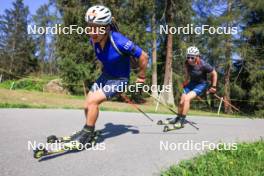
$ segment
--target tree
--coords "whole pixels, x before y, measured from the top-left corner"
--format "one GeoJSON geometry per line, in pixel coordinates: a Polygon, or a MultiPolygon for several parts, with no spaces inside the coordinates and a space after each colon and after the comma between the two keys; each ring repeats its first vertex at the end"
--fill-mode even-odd
{"type": "Polygon", "coordinates": [[[13,9],[5,10],[5,14],[1,16],[1,22],[0,26],[1,34],[1,46],[0,52],[1,58],[4,68],[9,73],[9,76],[14,75],[20,75],[18,76],[26,75],[32,72],[37,70],[38,66],[38,63],[34,55],[35,51],[35,45],[31,36],[27,32],[27,26],[29,23],[28,15],[29,15],[28,7],[23,4],[23,0],[16,0],[13,4],[13,9]]]}
{"type": "MultiPolygon", "coordinates": [[[[37,47],[37,56],[40,63],[40,72],[43,73],[47,73],[53,69],[48,68],[52,66],[47,63],[52,62],[53,58],[51,57],[53,56],[54,44],[56,36],[55,35],[47,34],[47,32],[46,32],[42,34],[36,34],[34,40],[36,41],[37,47]]],[[[38,27],[44,27],[42,28],[50,27],[54,26],[57,21],[58,23],[58,18],[56,12],[55,14],[51,12],[50,8],[55,7],[51,1],[47,4],[41,5],[37,10],[35,15],[33,16],[34,24],[38,27]]]]}
{"type": "MultiPolygon", "coordinates": [[[[233,67],[235,61],[234,55],[240,56],[240,52],[237,48],[242,41],[237,41],[236,39],[240,34],[233,35],[229,33],[225,34],[211,34],[205,33],[205,34],[198,36],[195,38],[201,51],[203,58],[213,65],[218,73],[218,94],[223,94],[224,99],[226,100],[224,103],[224,111],[228,113],[232,112],[230,106],[227,102],[231,103],[231,99],[241,98],[241,94],[243,94],[243,90],[239,89],[239,85],[235,81],[237,72],[235,67],[233,67]],[[242,93],[240,94],[234,93],[239,90],[242,93]]],[[[241,11],[242,13],[240,2],[235,0],[223,0],[211,1],[198,1],[196,5],[195,3],[196,13],[199,17],[195,19],[200,25],[205,24],[209,25],[216,28],[220,26],[226,28],[226,29],[238,26],[241,21],[241,11]]],[[[228,32],[228,30],[225,31],[228,32]]]]}
{"type": "MultiPolygon", "coordinates": [[[[171,88],[169,92],[165,91],[166,92],[162,93],[162,97],[163,99],[166,103],[174,106],[173,86],[172,83],[172,69],[173,51],[173,35],[170,31],[167,35],[166,42],[166,55],[165,72],[163,85],[165,86],[169,85],[171,88]]],[[[166,20],[169,29],[173,26],[174,14],[172,10],[172,0],[167,0],[166,3],[166,20]]]]}
{"type": "MultiPolygon", "coordinates": [[[[232,52],[231,43],[231,36],[229,35],[227,35],[225,45],[225,57],[226,61],[224,79],[224,108],[226,113],[230,113],[232,109],[231,108],[231,107],[227,102],[231,103],[230,102],[230,80],[232,63],[231,56],[232,52]]],[[[226,27],[232,27],[232,21],[233,19],[231,15],[232,15],[232,0],[228,0],[227,3],[227,18],[226,27]]]]}
{"type": "MultiPolygon", "coordinates": [[[[55,49],[56,35],[48,34],[48,31],[42,34],[38,34],[34,35],[34,39],[36,43],[37,48],[36,49],[37,56],[40,64],[40,72],[42,73],[51,74],[55,72],[57,72],[57,63],[56,58],[54,53],[55,49]]],[[[40,6],[37,10],[35,15],[33,15],[34,24],[38,27],[53,27],[60,22],[59,16],[55,2],[54,2],[50,0],[47,4],[44,4],[40,6]]]]}
{"type": "Polygon", "coordinates": [[[253,2],[251,1],[246,0],[242,1],[243,17],[242,21],[243,25],[243,31],[239,41],[241,41],[240,48],[244,61],[241,68],[241,75],[239,78],[239,82],[241,82],[241,87],[245,92],[243,99],[246,100],[242,102],[248,113],[253,112],[259,117],[264,117],[264,82],[264,36],[263,32],[264,28],[264,11],[263,9],[264,5],[263,1],[259,0],[253,2]]]}
{"type": "MultiPolygon", "coordinates": [[[[95,79],[98,74],[99,70],[98,62],[95,61],[95,57],[92,46],[89,41],[88,35],[84,33],[82,34],[73,33],[68,35],[66,34],[62,34],[58,35],[56,42],[56,57],[58,57],[59,61],[60,75],[64,82],[67,89],[72,93],[82,93],[84,89],[80,86],[84,83],[89,87],[93,83],[95,79]]],[[[84,18],[86,10],[92,5],[92,2],[88,3],[86,1],[72,0],[67,1],[61,0],[57,0],[57,6],[62,17],[62,23],[61,27],[68,27],[71,25],[76,25],[85,28],[86,24],[84,18]]]]}
{"type": "Polygon", "coordinates": [[[152,31],[151,29],[152,35],[152,67],[152,85],[154,88],[152,92],[152,96],[157,97],[158,97],[158,92],[156,86],[158,85],[157,70],[157,38],[156,15],[156,7],[154,2],[153,4],[153,8],[151,21],[152,31]]]}
{"type": "MultiPolygon", "coordinates": [[[[165,85],[170,85],[172,89],[170,93],[165,93],[163,99],[169,104],[174,105],[174,98],[175,96],[177,101],[181,93],[180,89],[183,78],[183,72],[185,57],[185,51],[187,47],[187,44],[189,41],[190,36],[187,36],[182,33],[178,35],[169,33],[166,37],[166,44],[165,49],[166,47],[166,62],[164,66],[165,68],[164,82],[162,83],[165,85]],[[172,82],[175,81],[175,83],[172,82]]],[[[166,7],[165,11],[166,23],[170,28],[176,26],[185,26],[191,22],[192,8],[191,1],[176,1],[170,0],[172,1],[166,1],[166,7]]]]}

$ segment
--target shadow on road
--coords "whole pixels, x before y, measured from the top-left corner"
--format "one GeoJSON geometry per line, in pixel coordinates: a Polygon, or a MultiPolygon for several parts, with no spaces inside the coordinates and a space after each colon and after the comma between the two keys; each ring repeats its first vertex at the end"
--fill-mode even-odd
{"type": "MultiPolygon", "coordinates": [[[[127,133],[137,134],[140,132],[136,129],[133,129],[135,126],[119,124],[107,123],[103,129],[101,130],[101,134],[97,142],[97,143],[101,143],[102,142],[106,139],[107,139],[121,135],[127,133]]],[[[40,162],[56,158],[60,156],[62,156],[68,154],[77,153],[82,151],[76,150],[71,150],[73,151],[68,151],[61,153],[48,156],[42,157],[44,158],[39,159],[39,163],[40,162]]]]}
{"type": "Polygon", "coordinates": [[[108,123],[104,125],[106,126],[101,130],[100,129],[101,133],[101,136],[98,142],[102,142],[106,139],[114,137],[121,135],[125,133],[129,133],[129,132],[133,134],[138,134],[139,132],[139,130],[135,129],[132,128],[135,127],[135,126],[119,124],[108,123]]]}

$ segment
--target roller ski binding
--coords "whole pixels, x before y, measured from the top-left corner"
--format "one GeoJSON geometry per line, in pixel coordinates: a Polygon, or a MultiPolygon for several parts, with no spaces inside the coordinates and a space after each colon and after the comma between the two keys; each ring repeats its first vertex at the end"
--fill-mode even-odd
{"type": "MultiPolygon", "coordinates": [[[[72,134],[73,135],[67,136],[58,137],[55,135],[51,135],[47,137],[47,143],[62,143],[69,142],[77,136],[81,131],[78,131],[72,134]]],[[[99,136],[101,135],[101,131],[99,130],[97,130],[93,133],[95,133],[95,136],[99,136]]]]}
{"type": "Polygon", "coordinates": [[[165,125],[174,124],[181,118],[178,116],[175,118],[167,118],[164,122],[163,120],[159,120],[157,123],[157,125],[165,125]]]}

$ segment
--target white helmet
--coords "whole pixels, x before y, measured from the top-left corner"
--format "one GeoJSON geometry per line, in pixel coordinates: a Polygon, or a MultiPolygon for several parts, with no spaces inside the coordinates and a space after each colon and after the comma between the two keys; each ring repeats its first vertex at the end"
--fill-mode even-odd
{"type": "Polygon", "coordinates": [[[111,11],[106,7],[102,5],[97,5],[90,7],[87,11],[85,17],[85,21],[89,23],[92,23],[100,25],[106,25],[111,23],[112,17],[111,11]]]}
{"type": "Polygon", "coordinates": [[[196,56],[200,55],[200,53],[197,47],[193,46],[189,47],[188,47],[186,55],[192,55],[196,56]]]}

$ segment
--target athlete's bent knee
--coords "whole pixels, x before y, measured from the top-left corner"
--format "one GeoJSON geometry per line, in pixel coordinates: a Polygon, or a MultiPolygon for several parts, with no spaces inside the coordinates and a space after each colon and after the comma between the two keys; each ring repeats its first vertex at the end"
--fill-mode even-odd
{"type": "Polygon", "coordinates": [[[189,103],[190,103],[191,99],[190,97],[186,96],[184,98],[184,104],[189,103]]]}
{"type": "Polygon", "coordinates": [[[186,95],[184,93],[181,97],[180,101],[180,105],[183,105],[185,100],[186,95]]]}

